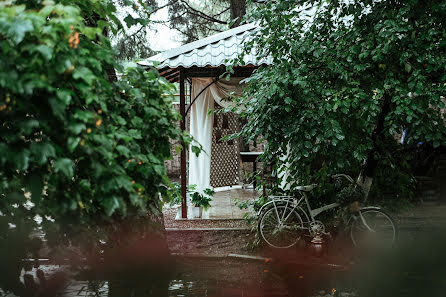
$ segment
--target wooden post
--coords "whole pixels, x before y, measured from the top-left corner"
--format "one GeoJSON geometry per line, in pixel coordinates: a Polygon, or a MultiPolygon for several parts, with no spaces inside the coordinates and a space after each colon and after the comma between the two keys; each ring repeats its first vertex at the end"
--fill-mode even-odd
{"type": "MultiPolygon", "coordinates": [[[[180,165],[181,169],[181,192],[182,198],[181,202],[182,212],[182,218],[187,218],[187,204],[186,197],[187,187],[186,164],[186,146],[184,142],[182,144],[183,148],[181,152],[181,156],[180,157],[181,161],[180,165]]],[[[181,131],[185,131],[186,127],[186,123],[185,100],[185,77],[184,68],[181,67],[180,70],[180,113],[182,118],[181,121],[181,131]]]]}

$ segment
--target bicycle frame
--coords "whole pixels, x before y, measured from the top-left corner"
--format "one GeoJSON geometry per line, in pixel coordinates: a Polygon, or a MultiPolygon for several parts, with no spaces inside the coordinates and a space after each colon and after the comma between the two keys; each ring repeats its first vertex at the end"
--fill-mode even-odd
{"type": "MultiPolygon", "coordinates": [[[[272,200],[261,207],[257,214],[258,217],[261,214],[263,209],[267,207],[268,205],[273,204],[276,210],[276,214],[280,220],[277,210],[276,201],[277,199],[282,203],[286,202],[286,207],[288,207],[290,200],[294,206],[292,210],[300,209],[305,214],[307,221],[306,223],[310,222],[311,217],[311,222],[315,222],[315,217],[321,213],[334,208],[335,208],[341,205],[338,203],[334,203],[326,205],[316,209],[312,209],[309,203],[308,198],[305,191],[300,191],[302,196],[296,203],[293,196],[271,196],[272,200]],[[306,205],[306,211],[300,206],[303,200],[306,205]]],[[[353,178],[348,175],[344,174],[336,174],[331,176],[334,178],[344,178],[353,185],[357,185],[353,178]]],[[[363,220],[361,213],[360,215],[362,220],[363,220]]],[[[286,220],[289,215],[284,219],[286,220]]]]}
{"type": "Polygon", "coordinates": [[[272,200],[264,205],[258,212],[258,215],[260,215],[263,209],[272,203],[276,211],[276,214],[281,221],[286,221],[293,210],[299,209],[303,211],[306,217],[307,221],[306,223],[315,222],[315,217],[324,212],[337,207],[341,204],[337,203],[334,203],[323,206],[319,208],[313,209],[311,207],[307,196],[305,192],[301,192],[302,197],[296,202],[293,196],[271,196],[272,200]],[[283,217],[284,213],[280,219],[277,210],[277,203],[281,203],[281,204],[285,203],[286,201],[285,207],[287,208],[289,206],[293,208],[288,215],[284,219],[283,217]],[[306,210],[300,206],[305,202],[306,210]]]}

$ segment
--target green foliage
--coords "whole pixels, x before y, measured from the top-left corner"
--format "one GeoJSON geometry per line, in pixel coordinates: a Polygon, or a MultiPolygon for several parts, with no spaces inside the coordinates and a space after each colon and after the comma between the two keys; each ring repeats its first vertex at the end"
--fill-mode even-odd
{"type": "Polygon", "coordinates": [[[196,207],[203,207],[204,210],[207,210],[210,206],[210,201],[212,201],[212,198],[215,192],[211,189],[208,188],[203,190],[203,193],[197,192],[193,192],[191,195],[191,203],[196,207]]]}
{"type": "Polygon", "coordinates": [[[358,201],[358,202],[362,201],[364,196],[361,190],[361,188],[353,185],[351,185],[344,187],[336,192],[336,201],[340,203],[342,204],[340,205],[346,205],[353,202],[358,201]]]}
{"type": "MultiPolygon", "coordinates": [[[[406,151],[395,148],[392,153],[381,159],[378,165],[374,182],[369,198],[369,203],[374,204],[380,203],[384,207],[392,211],[400,209],[407,208],[413,200],[416,186],[416,180],[414,177],[414,160],[417,156],[417,151],[407,150],[406,151]],[[395,185],[402,185],[396,188],[395,185]]],[[[395,143],[387,143],[388,147],[397,146],[395,143]]]]}
{"type": "MultiPolygon", "coordinates": [[[[110,1],[80,1],[21,1],[27,4],[17,5],[10,1],[0,3],[0,250],[2,265],[0,275],[18,279],[23,257],[36,256],[40,240],[29,236],[38,229],[46,236],[50,247],[63,242],[81,247],[92,252],[102,250],[99,240],[110,242],[114,231],[122,221],[147,223],[132,226],[132,231],[153,229],[147,222],[160,215],[159,193],[165,196],[167,189],[162,185],[168,183],[163,161],[170,156],[170,138],[189,141],[176,126],[179,115],[172,110],[170,98],[160,95],[173,92],[170,84],[160,77],[155,70],[146,71],[141,68],[131,68],[124,72],[116,60],[108,38],[103,33],[108,31],[117,32],[123,28],[116,16],[116,9],[110,1]],[[119,80],[113,80],[115,70],[123,72],[119,80]],[[17,248],[12,254],[6,251],[12,247],[17,248]],[[35,222],[42,219],[40,226],[35,222]]],[[[1,278],[0,287],[11,283],[1,278]]],[[[8,288],[17,291],[17,286],[8,288]]]]}
{"type": "Polygon", "coordinates": [[[182,199],[181,192],[181,184],[176,182],[174,182],[170,185],[168,193],[170,197],[169,205],[172,206],[176,205],[181,204],[181,197],[182,199]]]}
{"type": "MultiPolygon", "coordinates": [[[[301,1],[279,0],[270,1],[254,10],[248,17],[248,21],[258,21],[259,28],[245,48],[246,53],[255,50],[259,58],[270,59],[271,65],[258,69],[247,81],[249,86],[244,97],[239,99],[239,103],[246,107],[242,115],[249,120],[241,133],[251,141],[261,137],[267,142],[263,159],[266,163],[279,165],[287,163],[290,174],[287,182],[303,184],[314,182],[324,184],[327,177],[334,173],[343,172],[356,177],[369,152],[375,151],[373,158],[381,161],[377,174],[395,173],[386,177],[393,180],[391,187],[400,189],[400,197],[404,196],[404,189],[411,178],[398,175],[401,170],[408,172],[405,163],[397,163],[398,150],[409,148],[420,140],[435,147],[446,144],[445,130],[444,97],[446,90],[446,25],[446,3],[442,1],[321,1],[301,1]],[[397,135],[404,129],[409,129],[410,133],[406,146],[395,146],[397,135]],[[373,134],[382,112],[384,116],[383,128],[374,139],[373,134]],[[286,161],[278,156],[287,156],[286,161]]],[[[242,56],[234,64],[243,64],[242,56]]],[[[379,191],[371,191],[375,195],[379,195],[379,191]]],[[[383,183],[373,185],[383,187],[383,183]]]]}
{"type": "Polygon", "coordinates": [[[245,213],[243,217],[246,220],[247,224],[251,224],[255,231],[257,228],[257,219],[258,219],[256,215],[263,205],[269,201],[268,197],[264,197],[263,195],[256,199],[250,199],[242,201],[238,198],[234,198],[233,201],[238,208],[244,210],[251,208],[254,210],[254,213],[248,212],[245,213]]]}

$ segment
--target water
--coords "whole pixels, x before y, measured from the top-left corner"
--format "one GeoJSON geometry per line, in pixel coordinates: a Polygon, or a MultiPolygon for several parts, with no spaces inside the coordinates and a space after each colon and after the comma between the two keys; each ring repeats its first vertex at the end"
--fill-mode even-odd
{"type": "MultiPolygon", "coordinates": [[[[289,273],[285,276],[281,275],[281,271],[271,263],[254,260],[226,259],[213,259],[181,258],[176,260],[176,265],[168,279],[146,279],[142,278],[138,280],[100,280],[94,281],[78,280],[69,282],[60,297],[88,296],[105,297],[194,297],[240,297],[244,296],[259,297],[267,296],[274,297],[296,296],[296,287],[299,292],[307,294],[307,290],[298,284],[309,284],[309,275],[304,273],[289,273]]],[[[313,288],[308,294],[315,296],[332,296],[331,287],[325,284],[325,290],[313,288]]]]}
{"type": "Polygon", "coordinates": [[[68,281],[59,297],[89,296],[104,297],[196,297],[286,297],[320,296],[381,297],[416,297],[420,296],[443,297],[446,291],[446,259],[443,255],[446,248],[446,237],[439,236],[443,233],[438,233],[436,237],[418,235],[416,239],[385,254],[361,254],[356,264],[349,261],[329,262],[325,259],[312,259],[305,253],[300,259],[287,256],[284,250],[278,251],[271,261],[248,260],[225,258],[179,258],[163,273],[159,270],[147,271],[147,273],[125,274],[117,278],[86,278],[68,281]],[[329,263],[339,263],[335,265],[329,263]]]}

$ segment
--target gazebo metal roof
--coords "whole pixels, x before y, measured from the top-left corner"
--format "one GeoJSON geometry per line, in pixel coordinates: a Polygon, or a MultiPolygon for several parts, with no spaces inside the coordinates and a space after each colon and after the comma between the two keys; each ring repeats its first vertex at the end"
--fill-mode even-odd
{"type": "MultiPolygon", "coordinates": [[[[179,80],[179,68],[187,69],[187,77],[210,77],[214,77],[220,75],[222,69],[227,65],[229,60],[236,58],[243,51],[243,45],[252,33],[259,27],[254,23],[249,23],[211,36],[161,53],[137,63],[142,66],[152,66],[158,63],[157,68],[160,74],[172,82],[179,80]]],[[[268,61],[259,60],[253,52],[244,56],[244,64],[245,71],[239,69],[242,73],[238,76],[249,76],[253,69],[263,64],[269,64],[268,61]]]]}

